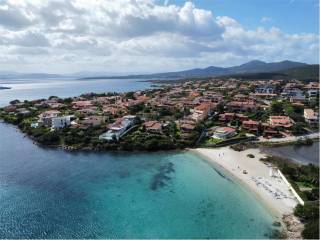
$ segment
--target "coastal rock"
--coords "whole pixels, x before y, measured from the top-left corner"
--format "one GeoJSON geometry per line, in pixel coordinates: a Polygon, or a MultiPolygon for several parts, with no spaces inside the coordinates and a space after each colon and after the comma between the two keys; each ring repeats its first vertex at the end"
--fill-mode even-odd
{"type": "Polygon", "coordinates": [[[283,215],[283,217],[282,219],[284,223],[286,226],[287,234],[287,238],[290,239],[303,239],[301,234],[303,230],[304,226],[299,219],[292,214],[287,214],[289,215],[283,215]]]}

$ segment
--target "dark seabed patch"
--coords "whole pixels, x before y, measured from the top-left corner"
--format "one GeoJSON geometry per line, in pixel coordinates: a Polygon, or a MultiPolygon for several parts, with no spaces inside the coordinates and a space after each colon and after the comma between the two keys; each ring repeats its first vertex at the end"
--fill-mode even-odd
{"type": "Polygon", "coordinates": [[[169,175],[170,173],[175,172],[173,163],[170,162],[166,164],[161,166],[160,167],[158,171],[153,177],[151,181],[150,188],[150,189],[154,191],[167,185],[167,183],[171,178],[169,175]]]}
{"type": "Polygon", "coordinates": [[[229,178],[227,177],[218,170],[213,167],[212,169],[219,175],[223,178],[227,180],[228,181],[232,182],[233,184],[233,181],[229,178]]]}
{"type": "Polygon", "coordinates": [[[0,123],[0,238],[20,239],[25,238],[69,239],[74,238],[126,238],[147,239],[242,238],[260,239],[265,237],[264,233],[269,232],[274,219],[255,199],[236,184],[225,180],[228,175],[222,173],[223,177],[200,158],[186,151],[147,153],[70,153],[58,150],[40,148],[10,125],[0,123]]]}

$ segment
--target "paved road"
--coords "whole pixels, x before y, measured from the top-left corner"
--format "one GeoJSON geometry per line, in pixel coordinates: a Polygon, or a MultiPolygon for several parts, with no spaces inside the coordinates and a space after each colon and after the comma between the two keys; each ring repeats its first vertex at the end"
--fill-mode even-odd
{"type": "Polygon", "coordinates": [[[261,137],[259,137],[259,142],[287,142],[296,141],[300,139],[307,138],[313,139],[318,138],[320,137],[319,132],[315,133],[313,133],[300,136],[293,136],[282,138],[274,138],[268,139],[261,137]]]}

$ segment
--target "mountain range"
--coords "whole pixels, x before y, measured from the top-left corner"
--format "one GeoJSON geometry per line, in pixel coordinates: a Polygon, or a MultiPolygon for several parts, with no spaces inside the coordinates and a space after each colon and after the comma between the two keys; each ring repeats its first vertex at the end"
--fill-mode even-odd
{"type": "MultiPolygon", "coordinates": [[[[257,60],[254,60],[238,66],[228,67],[222,67],[210,66],[206,68],[196,68],[188,70],[175,72],[170,72],[151,74],[138,75],[116,76],[97,76],[82,78],[85,79],[91,79],[114,78],[134,78],[169,79],[189,78],[196,77],[208,77],[229,76],[245,74],[262,73],[280,73],[281,75],[283,71],[288,71],[294,69],[302,69],[306,68],[308,70],[304,71],[296,70],[299,72],[305,72],[305,75],[300,77],[309,79],[309,72],[312,72],[311,76],[318,75],[313,72],[318,71],[319,65],[312,65],[304,63],[298,62],[289,61],[273,62],[269,63],[257,60]],[[311,67],[316,66],[318,67],[311,67]]],[[[283,73],[285,76],[290,74],[283,73]]]]}
{"type": "Polygon", "coordinates": [[[125,75],[124,76],[108,75],[104,73],[84,72],[66,75],[39,73],[20,73],[4,71],[5,72],[0,72],[0,79],[58,79],[65,78],[89,80],[90,79],[125,79],[129,78],[154,79],[178,79],[183,78],[206,77],[231,76],[237,76],[248,75],[253,76],[258,73],[265,73],[265,76],[279,75],[293,77],[300,79],[311,79],[319,77],[319,65],[312,65],[304,63],[291,61],[271,62],[269,63],[257,60],[254,60],[237,66],[229,67],[222,67],[210,66],[206,68],[196,68],[182,71],[151,74],[125,75]]]}

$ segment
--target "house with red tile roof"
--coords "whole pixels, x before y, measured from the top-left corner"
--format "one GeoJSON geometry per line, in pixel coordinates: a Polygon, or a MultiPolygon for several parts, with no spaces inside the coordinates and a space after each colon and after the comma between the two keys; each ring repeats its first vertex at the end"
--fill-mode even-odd
{"type": "Polygon", "coordinates": [[[232,101],[227,104],[227,108],[232,111],[237,111],[241,112],[250,111],[254,111],[258,109],[259,107],[260,106],[256,103],[252,101],[246,101],[242,102],[236,101],[232,101]]]}
{"type": "Polygon", "coordinates": [[[249,119],[248,117],[242,114],[232,113],[225,113],[223,114],[219,114],[219,121],[224,122],[229,122],[233,120],[245,121],[249,119]]]}
{"type": "Polygon", "coordinates": [[[157,121],[148,121],[143,124],[145,127],[147,131],[154,133],[162,133],[162,129],[163,127],[161,122],[157,121]]]}
{"type": "Polygon", "coordinates": [[[43,112],[38,116],[39,118],[39,122],[40,122],[47,126],[51,126],[52,122],[52,119],[59,116],[61,113],[60,111],[56,110],[50,110],[43,112]]]}
{"type": "Polygon", "coordinates": [[[76,102],[72,102],[73,109],[81,109],[88,108],[94,105],[92,103],[91,101],[74,101],[76,102]]]}
{"type": "Polygon", "coordinates": [[[259,132],[260,124],[261,126],[260,122],[252,120],[246,120],[248,121],[243,121],[242,124],[242,128],[252,133],[257,133],[259,132]]]}
{"type": "Polygon", "coordinates": [[[292,128],[290,127],[292,127],[294,122],[290,117],[286,116],[270,116],[269,119],[269,124],[274,127],[292,128]]]}

